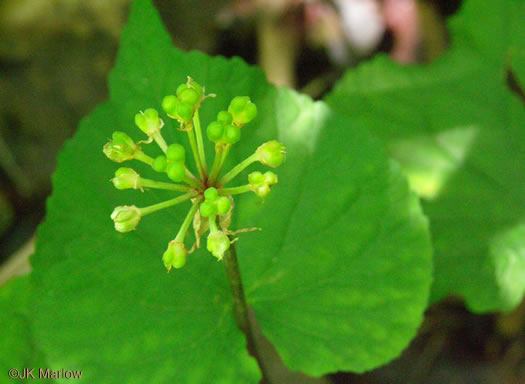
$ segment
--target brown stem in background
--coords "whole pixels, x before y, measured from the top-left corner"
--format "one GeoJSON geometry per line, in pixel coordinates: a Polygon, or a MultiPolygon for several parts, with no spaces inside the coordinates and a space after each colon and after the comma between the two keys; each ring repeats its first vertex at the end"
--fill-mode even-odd
{"type": "Polygon", "coordinates": [[[257,25],[258,58],[259,64],[266,74],[269,81],[278,86],[285,86],[294,88],[296,84],[295,67],[295,63],[299,45],[299,36],[298,25],[293,19],[293,14],[287,15],[259,10],[259,14],[256,21],[257,25]]]}

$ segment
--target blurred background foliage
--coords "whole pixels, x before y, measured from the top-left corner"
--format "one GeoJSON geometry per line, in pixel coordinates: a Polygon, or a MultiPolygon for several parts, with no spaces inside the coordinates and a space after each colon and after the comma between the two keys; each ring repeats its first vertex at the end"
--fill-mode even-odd
{"type": "MultiPolygon", "coordinates": [[[[106,98],[106,80],[116,54],[120,32],[125,22],[130,0],[0,0],[0,263],[0,285],[12,276],[28,271],[27,257],[32,253],[33,234],[45,213],[45,199],[49,194],[56,156],[64,141],[72,136],[80,119],[106,98]]],[[[386,52],[397,61],[407,65],[432,61],[447,48],[448,36],[444,21],[461,6],[461,0],[332,0],[157,0],[156,4],[177,46],[185,50],[198,49],[214,55],[240,56],[250,63],[260,65],[273,83],[296,88],[316,98],[322,97],[341,76],[345,69],[355,66],[381,52],[386,52]]],[[[339,383],[525,383],[525,357],[524,304],[509,315],[471,315],[459,300],[451,299],[430,309],[419,336],[401,358],[385,367],[365,375],[334,374],[333,381],[339,383]]],[[[510,78],[510,86],[523,97],[522,89],[510,78]]]]}

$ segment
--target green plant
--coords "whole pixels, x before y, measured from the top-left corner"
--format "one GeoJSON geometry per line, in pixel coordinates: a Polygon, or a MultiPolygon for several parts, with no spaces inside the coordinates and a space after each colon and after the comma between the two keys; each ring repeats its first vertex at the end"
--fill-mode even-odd
{"type": "MultiPolygon", "coordinates": [[[[269,86],[261,72],[238,59],[210,58],[198,52],[185,53],[174,49],[150,0],[135,0],[123,35],[120,52],[109,82],[110,99],[82,122],[76,136],[66,145],[60,157],[45,222],[40,226],[32,276],[14,281],[0,293],[0,307],[10,327],[0,327],[2,351],[9,351],[9,367],[23,364],[83,370],[86,382],[258,383],[265,360],[254,351],[247,305],[253,310],[257,323],[290,369],[316,376],[339,370],[363,372],[395,359],[414,336],[428,304],[432,280],[431,244],[428,223],[402,172],[416,185],[403,158],[396,156],[402,167],[388,158],[382,142],[363,128],[370,126],[388,144],[389,136],[379,129],[405,126],[385,117],[389,103],[401,103],[402,97],[354,97],[348,106],[350,74],[325,102],[316,102],[291,90],[269,86]],[[225,252],[225,266],[212,260],[204,247],[197,248],[187,263],[183,236],[172,238],[180,222],[185,235],[191,218],[197,218],[197,242],[202,222],[230,208],[220,195],[237,195],[231,218],[233,228],[262,227],[262,231],[244,235],[237,245],[238,260],[228,257],[225,235],[214,220],[209,221],[213,237],[206,248],[218,256],[225,252]],[[217,94],[198,109],[199,121],[215,121],[205,129],[211,144],[189,134],[189,144],[181,144],[177,129],[193,122],[196,105],[205,93],[194,81],[185,82],[187,74],[217,94]],[[173,199],[174,191],[188,198],[203,199],[188,212],[179,204],[145,218],[137,229],[124,234],[113,230],[109,216],[113,216],[117,231],[133,230],[141,216],[139,208],[121,208],[111,214],[113,206],[146,207],[173,199]],[[260,166],[248,176],[248,184],[224,187],[224,183],[256,159],[273,167],[283,161],[281,141],[286,147],[286,160],[279,169],[278,193],[267,194],[278,177],[260,166]],[[149,108],[135,118],[136,125],[159,145],[144,154],[133,140],[133,116],[146,106],[164,110],[170,117],[161,130],[160,116],[149,108]],[[139,160],[131,168],[116,169],[99,151],[110,136],[112,141],[103,148],[106,156],[116,161],[139,160]],[[236,126],[252,118],[254,111],[247,99],[236,95],[247,95],[257,106],[257,117],[240,136],[236,126]],[[140,177],[154,171],[164,173],[173,183],[140,177]],[[253,155],[253,150],[266,141],[271,153],[253,155]],[[185,267],[167,275],[158,259],[161,254],[166,268],[185,267]],[[219,178],[221,165],[234,171],[219,178]],[[230,116],[221,109],[231,101],[230,116]],[[196,166],[185,160],[192,153],[196,166]],[[12,335],[23,335],[23,345],[12,335]],[[205,185],[209,179],[223,183],[205,185]],[[148,194],[135,191],[150,187],[148,194]],[[215,151],[217,162],[208,157],[215,151]],[[209,172],[203,164],[213,164],[209,172]]],[[[508,125],[497,137],[511,133],[513,151],[522,147],[522,108],[491,74],[493,67],[482,71],[495,98],[503,99],[508,125]]],[[[493,245],[512,253],[521,265],[523,245],[518,226],[501,235],[493,245]]],[[[497,308],[510,309],[522,295],[523,269],[513,269],[512,298],[497,308]]],[[[426,77],[425,68],[400,69],[384,59],[378,60],[384,71],[400,71],[408,83],[419,70],[426,77]]],[[[443,59],[464,65],[462,74],[471,73],[476,54],[459,48],[467,58],[443,59]]],[[[520,187],[513,182],[510,203],[517,218],[521,215],[520,187]]],[[[522,154],[509,151],[509,157],[517,160],[509,179],[522,176],[522,154]]],[[[469,138],[463,130],[445,140],[453,150],[469,138]]],[[[417,108],[411,108],[406,131],[413,129],[412,115],[422,121],[417,108]]],[[[456,24],[469,28],[468,6],[456,24]]],[[[396,73],[381,77],[377,87],[399,77],[396,73]]],[[[387,148],[395,156],[395,149],[406,142],[397,142],[387,148]]],[[[478,76],[460,85],[480,84],[478,76]]],[[[425,201],[432,221],[435,210],[425,201]]],[[[410,155],[418,155],[412,144],[408,146],[410,155]]],[[[438,256],[443,240],[437,237],[438,256]]],[[[368,92],[375,91],[370,77],[368,92]]],[[[436,107],[426,99],[425,107],[436,107]]],[[[437,284],[444,284],[438,273],[437,284]]]]}

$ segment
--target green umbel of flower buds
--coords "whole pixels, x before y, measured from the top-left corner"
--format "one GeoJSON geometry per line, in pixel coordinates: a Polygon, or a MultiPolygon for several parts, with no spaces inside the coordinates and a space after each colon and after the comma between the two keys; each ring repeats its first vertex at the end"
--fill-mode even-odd
{"type": "Polygon", "coordinates": [[[257,109],[254,103],[251,102],[249,96],[236,96],[231,102],[227,111],[232,115],[234,124],[239,125],[243,125],[248,123],[256,117],[257,113],[257,109]]]}
{"type": "Polygon", "coordinates": [[[275,185],[278,181],[277,175],[270,171],[269,171],[264,174],[260,172],[253,172],[248,175],[248,179],[250,186],[251,190],[259,197],[264,198],[269,194],[271,186],[275,185]]]}
{"type": "Polygon", "coordinates": [[[166,152],[166,157],[171,161],[176,162],[180,162],[184,163],[185,159],[185,151],[184,147],[180,144],[174,143],[176,144],[171,144],[168,148],[166,152]]]}
{"type": "Polygon", "coordinates": [[[284,162],[286,151],[284,145],[275,140],[272,140],[262,145],[257,149],[256,153],[258,161],[267,166],[274,167],[274,168],[280,166],[284,162]]]}
{"type": "Polygon", "coordinates": [[[165,156],[164,155],[160,155],[154,159],[152,166],[153,169],[158,172],[165,172],[166,170],[167,164],[167,160],[165,156]]]}
{"type": "Polygon", "coordinates": [[[185,168],[183,163],[179,162],[174,162],[169,164],[168,163],[166,170],[168,176],[172,181],[177,182],[183,181],[185,177],[185,168]]]}
{"type": "Polygon", "coordinates": [[[145,133],[149,136],[153,136],[155,134],[159,132],[162,127],[162,120],[159,118],[158,111],[152,108],[149,108],[142,112],[135,115],[135,124],[145,133]]]}
{"type": "Polygon", "coordinates": [[[115,173],[115,177],[111,180],[116,188],[120,190],[127,189],[140,189],[140,178],[139,174],[130,168],[119,168],[115,173]]]}
{"type": "Polygon", "coordinates": [[[118,131],[113,133],[112,137],[112,141],[105,144],[103,150],[104,154],[111,160],[117,162],[122,162],[133,159],[135,155],[139,148],[130,137],[126,134],[118,131]]]}
{"type": "Polygon", "coordinates": [[[133,206],[119,206],[114,209],[111,215],[111,218],[114,222],[115,229],[120,232],[128,232],[134,230],[137,226],[140,221],[141,217],[140,210],[136,206],[132,205],[133,206]]]}
{"type": "Polygon", "coordinates": [[[187,259],[187,251],[183,242],[173,241],[169,242],[168,247],[164,253],[162,258],[164,265],[169,272],[173,268],[178,269],[182,268],[185,264],[187,259]]]}
{"type": "Polygon", "coordinates": [[[207,238],[207,247],[208,251],[212,253],[218,260],[222,260],[225,252],[229,249],[230,245],[230,241],[227,235],[220,231],[216,231],[210,233],[207,238]]]}

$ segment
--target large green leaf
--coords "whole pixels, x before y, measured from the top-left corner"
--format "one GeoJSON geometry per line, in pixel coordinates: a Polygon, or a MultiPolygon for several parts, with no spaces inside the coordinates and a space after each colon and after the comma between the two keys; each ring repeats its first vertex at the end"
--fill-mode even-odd
{"type": "MultiPolygon", "coordinates": [[[[38,368],[46,368],[45,360],[35,343],[30,327],[30,323],[32,304],[30,300],[30,281],[28,275],[11,281],[1,288],[0,293],[0,349],[2,358],[0,360],[0,369],[2,373],[0,376],[0,383],[11,383],[15,380],[10,378],[9,374],[13,369],[23,376],[25,369],[36,368],[34,372],[35,378],[38,374],[38,368]]],[[[39,383],[44,382],[44,380],[34,380],[39,383]]]]}
{"type": "MultiPolygon", "coordinates": [[[[235,327],[231,297],[223,266],[201,249],[191,255],[185,268],[167,275],[159,257],[176,232],[189,206],[185,205],[145,217],[136,231],[122,235],[114,231],[109,216],[114,206],[124,204],[149,205],[170,197],[170,193],[114,190],[108,181],[117,167],[103,156],[101,148],[114,130],[123,130],[138,140],[141,134],[133,125],[133,114],[148,107],[159,107],[163,96],[173,92],[188,74],[218,96],[205,102],[200,117],[206,123],[236,95],[250,95],[260,110],[255,123],[243,128],[243,139],[230,155],[229,166],[250,154],[264,141],[278,137],[288,148],[287,163],[278,169],[279,183],[262,205],[253,195],[236,200],[233,229],[258,226],[264,231],[241,235],[237,249],[247,295],[264,333],[274,344],[289,367],[315,375],[343,369],[362,371],[383,364],[397,356],[415,334],[428,298],[431,276],[431,253],[427,224],[416,198],[394,164],[390,164],[378,141],[347,119],[334,114],[327,106],[287,90],[270,87],[259,70],[250,67],[238,59],[210,58],[199,53],[183,53],[173,48],[150,0],[136,0],[123,36],[120,53],[110,80],[110,100],[82,122],[78,132],[61,154],[45,223],[40,227],[34,263],[35,313],[34,332],[52,368],[65,367],[83,370],[87,382],[257,383],[260,374],[253,359],[247,354],[243,334],[235,327]]],[[[165,135],[168,141],[185,141],[185,135],[166,120],[165,135]]],[[[134,163],[137,172],[154,178],[152,170],[134,163]]],[[[144,150],[155,155],[153,144],[144,150]]]]}
{"type": "Polygon", "coordinates": [[[335,108],[361,122],[384,140],[389,151],[401,164],[413,187],[424,200],[424,210],[430,217],[435,249],[435,279],[433,287],[433,300],[439,299],[448,294],[459,294],[466,298],[469,307],[475,311],[509,310],[519,303],[525,291],[525,237],[519,237],[525,218],[525,137],[525,110],[505,85],[506,59],[518,49],[517,41],[523,38],[524,3],[469,0],[452,23],[453,43],[450,52],[429,66],[402,67],[382,56],[347,73],[326,100],[335,108]]]}

